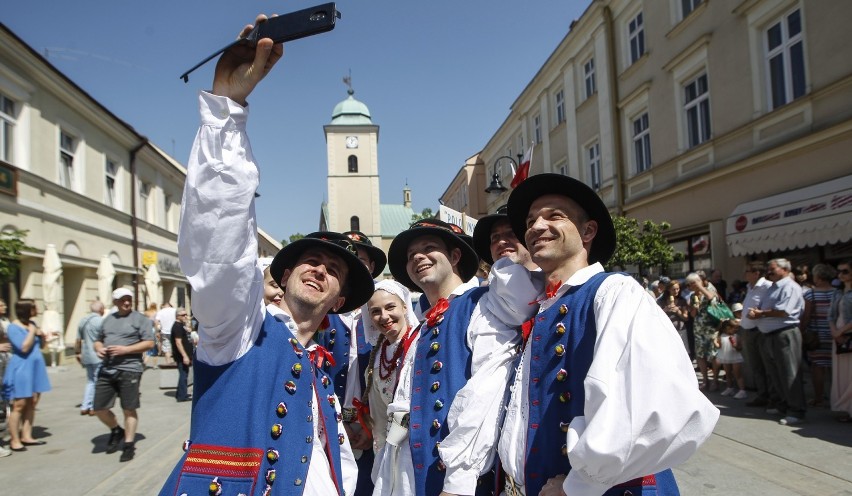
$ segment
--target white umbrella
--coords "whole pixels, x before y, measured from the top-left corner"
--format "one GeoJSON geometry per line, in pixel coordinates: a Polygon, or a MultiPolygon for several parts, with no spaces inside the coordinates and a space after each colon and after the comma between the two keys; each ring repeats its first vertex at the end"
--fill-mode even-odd
{"type": "Polygon", "coordinates": [[[112,290],[114,278],[116,273],[113,265],[110,259],[107,255],[104,255],[101,260],[97,269],[98,283],[98,296],[100,301],[108,308],[112,306],[112,290]]]}
{"type": "Polygon", "coordinates": [[[62,266],[55,245],[47,244],[43,261],[42,289],[45,309],[43,313],[41,325],[42,329],[48,337],[48,343],[53,356],[52,366],[57,366],[56,353],[64,349],[64,341],[62,320],[58,311],[60,300],[60,292],[62,288],[60,282],[62,275],[62,266]]]}
{"type": "Polygon", "coordinates": [[[161,281],[156,264],[149,265],[145,275],[144,281],[148,298],[148,303],[155,303],[159,305],[162,301],[162,290],[161,281]]]}

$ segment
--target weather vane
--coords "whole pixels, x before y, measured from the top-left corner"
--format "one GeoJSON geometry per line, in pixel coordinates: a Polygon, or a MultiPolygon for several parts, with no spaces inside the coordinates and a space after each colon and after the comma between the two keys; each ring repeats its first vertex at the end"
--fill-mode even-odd
{"type": "Polygon", "coordinates": [[[347,92],[349,95],[353,95],[354,91],[352,86],[351,73],[351,68],[349,69],[349,73],[348,75],[343,77],[343,81],[345,85],[346,84],[348,88],[347,92]]]}

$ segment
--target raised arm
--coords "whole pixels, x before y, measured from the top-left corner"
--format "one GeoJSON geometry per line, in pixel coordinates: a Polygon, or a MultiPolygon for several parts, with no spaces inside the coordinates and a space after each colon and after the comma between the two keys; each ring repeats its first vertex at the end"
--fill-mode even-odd
{"type": "MultiPolygon", "coordinates": [[[[199,323],[199,333],[202,337],[198,353],[199,360],[213,364],[223,364],[234,360],[247,350],[263,319],[262,274],[257,267],[257,235],[254,196],[259,184],[259,174],[245,130],[247,117],[246,98],[282,55],[283,47],[263,38],[255,48],[240,44],[224,53],[217,64],[212,93],[202,93],[199,99],[201,122],[189,160],[183,198],[178,246],[181,266],[193,290],[193,312],[199,323]]],[[[246,34],[252,27],[247,25],[241,34],[246,34]]],[[[265,16],[258,16],[258,22],[265,20],[265,16]]]]}

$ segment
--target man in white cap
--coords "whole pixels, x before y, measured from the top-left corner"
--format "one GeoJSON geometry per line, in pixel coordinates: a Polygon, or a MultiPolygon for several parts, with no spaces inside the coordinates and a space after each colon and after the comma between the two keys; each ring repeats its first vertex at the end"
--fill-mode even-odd
{"type": "Polygon", "coordinates": [[[118,310],[104,318],[100,333],[94,344],[95,351],[102,361],[95,388],[95,395],[93,409],[98,418],[111,430],[106,449],[107,454],[116,452],[122,440],[125,440],[120,462],[130,461],[135,455],[135,436],[138,423],[137,409],[140,407],[139,392],[140,383],[144,367],[142,355],[154,346],[153,322],[143,314],[133,309],[133,294],[128,288],[118,288],[113,293],[113,302],[118,310]],[[124,428],[120,427],[116,417],[111,410],[118,395],[124,416],[124,428]]]}

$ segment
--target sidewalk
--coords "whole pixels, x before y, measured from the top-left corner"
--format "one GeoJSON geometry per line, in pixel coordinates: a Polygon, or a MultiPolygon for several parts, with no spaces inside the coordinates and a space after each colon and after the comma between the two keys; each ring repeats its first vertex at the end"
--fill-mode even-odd
{"type": "MultiPolygon", "coordinates": [[[[49,370],[53,391],[45,394],[37,412],[35,436],[48,444],[0,459],[0,492],[4,495],[52,494],[77,495],[152,495],[157,493],[181,454],[181,447],[189,432],[190,403],[175,403],[173,389],[159,390],[159,371],[147,370],[142,381],[142,402],[135,460],[119,464],[120,451],[110,455],[103,453],[109,432],[95,417],[80,416],[78,407],[85,379],[83,369],[71,365],[49,370]]],[[[709,392],[709,397],[723,412],[713,435],[695,456],[674,471],[683,495],[852,495],[852,473],[849,469],[852,458],[852,425],[837,423],[827,408],[808,411],[806,422],[800,426],[788,427],[777,424],[778,417],[765,414],[763,408],[746,408],[744,402],[709,392]]]]}
{"type": "MultiPolygon", "coordinates": [[[[79,495],[113,495],[118,494],[137,495],[156,494],[182,454],[182,443],[188,437],[191,402],[177,403],[174,398],[174,389],[159,389],[159,371],[148,369],[142,377],[136,457],[128,463],[119,463],[120,450],[111,455],[104,454],[109,430],[95,417],[79,416],[79,407],[85,382],[85,371],[78,366],[67,365],[48,369],[53,391],[44,394],[36,412],[34,437],[48,442],[43,446],[29,447],[27,452],[15,453],[8,457],[0,458],[0,493],[5,495],[52,494],[79,495]]],[[[117,401],[114,410],[122,424],[123,417],[117,401]]]]}

